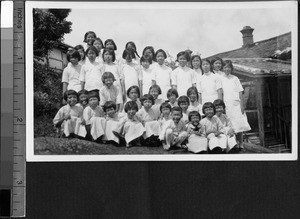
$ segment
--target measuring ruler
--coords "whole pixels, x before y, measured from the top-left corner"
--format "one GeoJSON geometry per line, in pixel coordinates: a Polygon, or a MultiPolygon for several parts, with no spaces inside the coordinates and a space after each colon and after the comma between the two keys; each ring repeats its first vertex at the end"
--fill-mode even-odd
{"type": "Polygon", "coordinates": [[[25,148],[26,142],[25,136],[26,132],[25,103],[25,25],[24,21],[25,17],[25,1],[14,1],[13,12],[13,176],[12,201],[11,213],[12,217],[25,217],[25,204],[26,182],[26,163],[25,148]]]}

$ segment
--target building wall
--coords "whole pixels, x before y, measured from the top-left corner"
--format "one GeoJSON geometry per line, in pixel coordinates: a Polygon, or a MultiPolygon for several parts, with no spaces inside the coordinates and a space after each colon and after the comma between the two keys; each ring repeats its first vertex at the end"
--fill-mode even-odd
{"type": "Polygon", "coordinates": [[[57,48],[55,48],[49,52],[49,66],[58,70],[61,71],[67,66],[67,61],[66,52],[63,51],[57,48]]]}

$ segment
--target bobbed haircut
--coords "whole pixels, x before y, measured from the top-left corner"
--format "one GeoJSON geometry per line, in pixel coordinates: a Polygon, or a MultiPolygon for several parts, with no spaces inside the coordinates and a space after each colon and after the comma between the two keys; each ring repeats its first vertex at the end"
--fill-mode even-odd
{"type": "Polygon", "coordinates": [[[221,62],[221,69],[219,70],[223,70],[224,62],[220,57],[213,57],[211,60],[211,64],[213,67],[214,62],[219,61],[221,62]]]}
{"type": "Polygon", "coordinates": [[[79,52],[75,49],[72,49],[68,51],[67,54],[67,61],[70,62],[70,58],[72,57],[73,58],[77,58],[79,62],[81,59],[81,57],[79,52]]]}
{"type": "Polygon", "coordinates": [[[171,106],[168,102],[163,102],[160,106],[160,111],[161,113],[163,108],[168,108],[171,112],[172,107],[171,106]]]}
{"type": "Polygon", "coordinates": [[[215,107],[220,106],[222,106],[225,111],[225,102],[224,104],[223,100],[219,99],[216,99],[213,103],[213,104],[215,107]]]}
{"type": "Polygon", "coordinates": [[[93,43],[95,43],[95,41],[99,41],[101,45],[102,49],[104,46],[102,40],[98,37],[96,37],[93,43]]]}
{"type": "MultiPolygon", "coordinates": [[[[83,50],[84,56],[82,59],[83,61],[85,59],[86,55],[84,48],[82,45],[78,45],[73,48],[78,51],[79,50],[83,50]]],[[[81,61],[81,56],[80,59],[81,61]]]]}
{"type": "Polygon", "coordinates": [[[229,66],[231,68],[231,72],[232,72],[234,68],[233,67],[232,61],[230,60],[225,60],[224,62],[224,66],[222,67],[229,66]]]}
{"type": "Polygon", "coordinates": [[[99,53],[96,47],[94,46],[90,46],[90,48],[89,46],[85,52],[86,56],[90,50],[94,51],[96,54],[97,57],[99,54],[99,53]]]}
{"type": "Polygon", "coordinates": [[[109,42],[113,44],[114,48],[113,50],[117,50],[117,47],[113,39],[107,39],[104,43],[104,47],[106,48],[108,42],[109,44],[109,42]]]}
{"type": "Polygon", "coordinates": [[[95,37],[93,38],[97,38],[96,33],[92,31],[89,31],[85,33],[83,42],[87,43],[87,37],[90,33],[91,34],[95,37]]]}
{"type": "Polygon", "coordinates": [[[128,101],[125,105],[124,110],[126,113],[130,110],[134,110],[138,111],[138,106],[136,102],[134,101],[128,101]]]}
{"type": "Polygon", "coordinates": [[[63,95],[64,100],[67,101],[68,97],[68,96],[73,95],[75,95],[77,98],[78,101],[78,93],[74,90],[70,89],[70,90],[65,91],[63,95]]]}
{"type": "Polygon", "coordinates": [[[91,100],[89,99],[95,97],[99,100],[97,101],[100,101],[99,92],[99,91],[100,90],[97,89],[89,91],[88,96],[88,100],[91,100]]]}
{"type": "Polygon", "coordinates": [[[209,63],[210,67],[210,71],[213,71],[213,67],[210,60],[208,59],[203,59],[202,62],[201,66],[204,62],[205,62],[209,63]]]}
{"type": "Polygon", "coordinates": [[[136,56],[140,58],[140,56],[138,55],[135,43],[132,41],[130,41],[126,43],[125,48],[126,49],[128,49],[128,46],[131,45],[132,49],[133,47],[134,52],[136,55],[136,56]]]}
{"type": "Polygon", "coordinates": [[[198,91],[196,87],[193,86],[191,87],[187,90],[187,96],[189,97],[193,91],[194,92],[195,92],[197,97],[197,101],[199,99],[199,95],[198,91]]]}
{"type": "MultiPolygon", "coordinates": [[[[201,55],[193,55],[191,58],[191,63],[195,58],[199,58],[200,62],[200,69],[202,64],[202,60],[200,56],[201,55]]],[[[193,69],[193,66],[192,67],[193,69]]]]}
{"type": "Polygon", "coordinates": [[[199,112],[197,111],[191,111],[188,115],[188,119],[191,123],[191,118],[194,116],[198,116],[199,120],[201,120],[201,116],[199,112]]]}
{"type": "Polygon", "coordinates": [[[184,51],[182,51],[178,53],[177,56],[177,61],[178,61],[180,56],[184,56],[189,63],[190,59],[190,54],[189,56],[188,52],[184,51]]]}
{"type": "Polygon", "coordinates": [[[142,55],[145,55],[146,50],[150,50],[150,51],[152,54],[152,58],[155,62],[156,61],[155,56],[155,52],[154,47],[150,46],[146,46],[143,50],[142,55]]]}
{"type": "Polygon", "coordinates": [[[83,94],[88,95],[89,92],[87,90],[83,89],[78,92],[78,97],[81,97],[79,96],[83,94]]]}
{"type": "Polygon", "coordinates": [[[155,102],[153,96],[149,94],[144,94],[146,95],[143,95],[140,99],[142,105],[144,104],[142,103],[146,100],[150,100],[152,103],[153,106],[155,102]]]}
{"type": "Polygon", "coordinates": [[[109,72],[104,72],[101,79],[102,79],[102,82],[105,83],[105,79],[109,79],[110,78],[114,80],[112,81],[115,81],[115,77],[114,77],[113,73],[109,72]]]}
{"type": "Polygon", "coordinates": [[[107,110],[108,109],[113,108],[115,111],[117,107],[116,108],[116,103],[113,101],[106,101],[104,105],[103,104],[103,109],[105,113],[107,110]]]}
{"type": "Polygon", "coordinates": [[[213,103],[211,102],[207,102],[203,104],[202,111],[205,116],[205,109],[209,108],[213,108],[214,113],[215,115],[215,107],[213,103]]]}
{"type": "Polygon", "coordinates": [[[152,64],[152,58],[149,56],[145,56],[143,55],[140,59],[140,64],[143,62],[149,62],[147,63],[152,64]]]}
{"type": "Polygon", "coordinates": [[[189,106],[190,104],[190,102],[188,96],[182,95],[184,96],[180,96],[177,101],[179,107],[181,103],[185,103],[186,102],[189,106]]]}
{"type": "Polygon", "coordinates": [[[182,115],[182,109],[180,107],[176,106],[171,109],[172,114],[174,111],[179,111],[182,115]]]}
{"type": "Polygon", "coordinates": [[[176,89],[172,88],[168,90],[167,93],[167,98],[168,98],[173,95],[175,95],[177,99],[179,96],[178,91],[176,89]]]}
{"type": "Polygon", "coordinates": [[[156,84],[154,85],[152,85],[149,89],[149,93],[147,94],[150,94],[150,91],[153,89],[157,89],[159,95],[161,95],[162,92],[160,86],[156,84]]]}
{"type": "Polygon", "coordinates": [[[140,98],[140,90],[138,86],[134,85],[130,87],[127,89],[127,96],[129,99],[129,93],[132,92],[130,91],[134,89],[134,91],[135,89],[138,95],[138,98],[140,98]]]}
{"type": "Polygon", "coordinates": [[[155,54],[155,59],[157,57],[158,53],[162,53],[165,59],[167,58],[167,54],[166,53],[163,49],[158,49],[160,50],[157,50],[155,54]]]}
{"type": "Polygon", "coordinates": [[[123,51],[122,58],[125,59],[126,59],[127,55],[129,55],[133,58],[135,58],[135,54],[133,50],[131,49],[126,49],[123,51]]]}
{"type": "Polygon", "coordinates": [[[107,53],[110,55],[112,55],[112,61],[113,63],[116,59],[114,50],[109,49],[105,48],[104,49],[102,54],[102,58],[104,61],[104,54],[107,53]]]}

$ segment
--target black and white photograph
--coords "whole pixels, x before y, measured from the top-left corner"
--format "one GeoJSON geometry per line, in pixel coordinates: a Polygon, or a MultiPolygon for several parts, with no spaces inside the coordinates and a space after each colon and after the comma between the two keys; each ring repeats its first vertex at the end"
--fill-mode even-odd
{"type": "Polygon", "coordinates": [[[26,16],[26,115],[27,122],[26,133],[26,152],[28,161],[102,161],[153,160],[162,161],[257,160],[297,160],[298,106],[298,57],[297,1],[270,1],[268,2],[156,2],[25,2],[26,16]]]}

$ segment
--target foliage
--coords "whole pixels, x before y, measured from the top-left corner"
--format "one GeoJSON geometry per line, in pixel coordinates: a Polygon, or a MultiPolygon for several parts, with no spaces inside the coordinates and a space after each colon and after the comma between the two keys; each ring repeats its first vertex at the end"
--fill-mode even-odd
{"type": "Polygon", "coordinates": [[[33,20],[34,52],[34,56],[45,57],[48,53],[48,51],[52,49],[57,43],[62,42],[64,34],[71,32],[71,28],[72,22],[66,20],[66,16],[67,17],[71,11],[70,9],[39,9],[35,8],[33,11],[33,20]]]}

